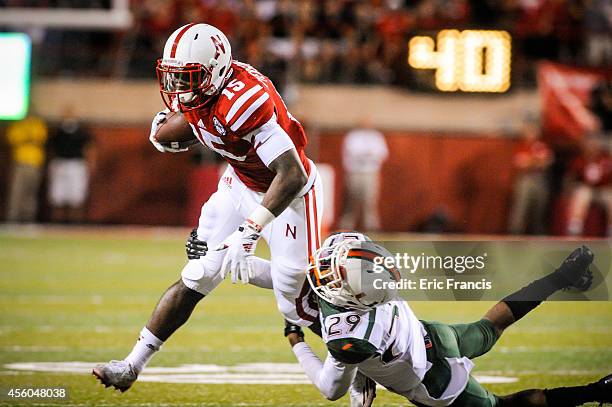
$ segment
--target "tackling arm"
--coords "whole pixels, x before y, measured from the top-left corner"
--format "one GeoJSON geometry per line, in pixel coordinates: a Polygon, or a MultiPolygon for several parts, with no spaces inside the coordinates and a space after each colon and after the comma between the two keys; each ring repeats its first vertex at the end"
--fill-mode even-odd
{"type": "Polygon", "coordinates": [[[347,391],[357,372],[357,365],[350,365],[337,361],[329,352],[324,363],[312,351],[308,344],[296,333],[290,333],[287,337],[294,353],[303,369],[310,380],[325,397],[330,400],[336,400],[343,396],[347,391]]]}

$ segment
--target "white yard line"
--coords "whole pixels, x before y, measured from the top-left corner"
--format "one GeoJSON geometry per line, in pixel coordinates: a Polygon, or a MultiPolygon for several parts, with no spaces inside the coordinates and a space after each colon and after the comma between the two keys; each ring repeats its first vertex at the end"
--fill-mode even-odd
{"type": "MultiPolygon", "coordinates": [[[[301,367],[295,363],[248,363],[228,366],[212,364],[186,364],[170,367],[149,367],[140,376],[138,380],[148,382],[204,384],[306,384],[310,383],[302,371],[301,367]]],[[[0,371],[0,375],[31,374],[36,372],[74,374],[89,374],[96,363],[88,362],[72,361],[74,362],[26,362],[6,364],[3,367],[6,371],[0,371]]],[[[513,383],[519,381],[518,375],[537,375],[542,373],[541,371],[529,370],[520,371],[510,370],[489,370],[476,372],[475,376],[478,381],[485,384],[513,383]]],[[[606,373],[599,370],[577,370],[568,369],[547,371],[547,375],[566,376],[589,375],[600,375],[606,373]]]]}
{"type": "MultiPolygon", "coordinates": [[[[577,376],[604,375],[610,372],[607,370],[595,370],[561,369],[559,370],[547,370],[545,375],[562,376],[577,376]]],[[[480,375],[490,375],[494,376],[499,375],[541,375],[544,373],[542,371],[532,370],[523,370],[519,371],[513,370],[490,370],[486,371],[479,371],[475,374],[480,375]]]]}
{"type": "Polygon", "coordinates": [[[588,353],[607,351],[612,351],[612,347],[604,346],[599,347],[567,346],[544,346],[540,347],[534,346],[519,346],[513,347],[500,346],[492,348],[491,352],[508,353],[531,353],[544,352],[548,353],[553,352],[590,352],[588,353]]]}
{"type": "MultiPolygon", "coordinates": [[[[140,375],[139,380],[146,382],[210,384],[311,384],[299,365],[292,363],[251,363],[229,366],[210,364],[191,364],[172,367],[151,367],[140,375]]],[[[74,361],[76,362],[28,362],[7,364],[3,366],[10,372],[17,372],[30,373],[34,372],[84,374],[89,374],[95,363],[74,361]]],[[[518,378],[499,375],[476,375],[477,379],[482,383],[512,383],[518,381],[518,378]]]]}
{"type": "Polygon", "coordinates": [[[26,346],[14,345],[12,346],[1,346],[0,351],[7,352],[58,352],[70,350],[70,348],[65,346],[26,346]]]}

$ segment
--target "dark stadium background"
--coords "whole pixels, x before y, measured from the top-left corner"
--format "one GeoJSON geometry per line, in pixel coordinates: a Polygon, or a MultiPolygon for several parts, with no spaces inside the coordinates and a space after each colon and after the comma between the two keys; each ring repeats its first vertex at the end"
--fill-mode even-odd
{"type": "MultiPolygon", "coordinates": [[[[506,233],[515,171],[511,162],[525,117],[539,117],[544,136],[555,152],[555,162],[547,176],[553,192],[549,205],[549,233],[562,234],[568,193],[564,180],[571,162],[580,153],[581,139],[594,130],[571,126],[571,117],[554,105],[556,90],[548,94],[542,78],[544,61],[570,76],[593,71],[601,79],[581,96],[583,105],[601,118],[610,116],[609,90],[603,78],[610,77],[610,58],[590,62],[589,44],[594,36],[609,33],[605,1],[543,0],[534,2],[470,0],[374,1],[168,1],[144,0],[129,3],[132,19],[126,26],[104,27],[49,27],[0,21],[5,31],[27,31],[33,39],[32,107],[53,127],[68,104],[92,130],[94,138],[91,168],[91,187],[86,222],[108,224],[125,223],[179,225],[194,225],[200,203],[214,188],[216,174],[208,155],[203,166],[195,164],[198,154],[170,156],[157,154],[147,140],[150,117],[163,106],[156,92],[154,61],[159,57],[166,37],[178,26],[190,21],[208,22],[224,30],[232,42],[235,58],[252,64],[271,77],[284,94],[293,113],[305,124],[310,138],[309,155],[317,162],[331,165],[336,175],[333,219],[337,219],[343,208],[343,170],[339,159],[343,134],[366,115],[386,136],[391,153],[383,168],[381,202],[382,229],[389,231],[417,231],[431,218],[442,213],[450,231],[468,233],[506,233]],[[512,71],[510,91],[501,94],[489,93],[442,92],[435,90],[433,70],[416,70],[407,65],[408,40],[416,35],[430,35],[450,28],[507,30],[512,37],[512,71]],[[294,46],[306,50],[293,58],[286,57],[286,48],[294,46]],[[607,92],[607,105],[599,102],[602,92],[607,92]]],[[[4,8],[34,7],[38,10],[63,8],[109,10],[117,5],[108,1],[15,1],[2,1],[4,8]]],[[[4,213],[10,158],[6,143],[0,143],[0,213],[4,213]]],[[[586,224],[590,234],[605,234],[603,209],[595,206],[586,224]]],[[[44,181],[38,221],[49,221],[44,181]]],[[[606,135],[609,118],[595,131],[606,135]]],[[[8,123],[0,123],[0,135],[8,123]]]]}

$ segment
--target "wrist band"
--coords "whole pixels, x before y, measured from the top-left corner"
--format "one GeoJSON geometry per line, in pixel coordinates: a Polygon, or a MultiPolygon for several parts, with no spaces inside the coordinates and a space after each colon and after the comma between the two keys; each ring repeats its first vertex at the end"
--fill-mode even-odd
{"type": "Polygon", "coordinates": [[[250,214],[247,220],[252,223],[261,230],[271,222],[275,219],[275,215],[271,212],[264,206],[260,205],[250,214]]]}

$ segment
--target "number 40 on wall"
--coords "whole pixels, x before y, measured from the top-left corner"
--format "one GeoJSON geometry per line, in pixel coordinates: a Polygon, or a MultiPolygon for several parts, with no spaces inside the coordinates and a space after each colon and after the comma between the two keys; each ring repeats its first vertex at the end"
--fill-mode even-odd
{"type": "Polygon", "coordinates": [[[414,68],[421,69],[435,69],[435,84],[438,89],[444,91],[487,92],[505,92],[510,86],[511,54],[511,37],[506,31],[488,30],[443,30],[438,33],[435,43],[433,38],[426,36],[415,36],[409,42],[408,64],[414,68]]]}

